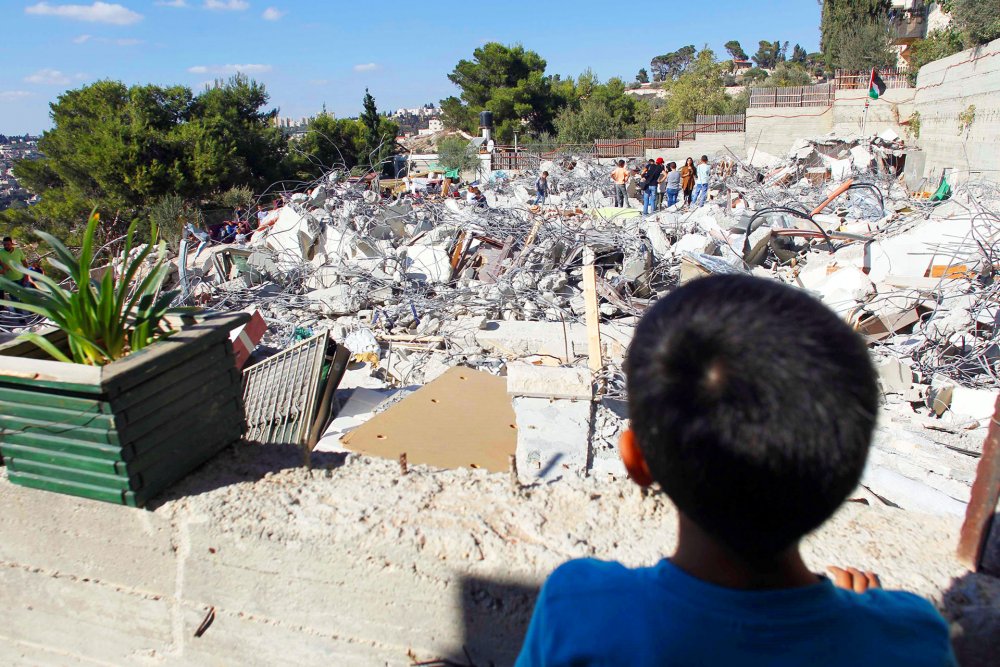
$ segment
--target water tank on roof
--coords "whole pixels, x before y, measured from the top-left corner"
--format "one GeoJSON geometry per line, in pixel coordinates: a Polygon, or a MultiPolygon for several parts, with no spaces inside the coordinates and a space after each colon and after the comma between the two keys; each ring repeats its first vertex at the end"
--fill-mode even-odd
{"type": "Polygon", "coordinates": [[[479,122],[480,128],[488,128],[492,129],[493,125],[493,113],[487,110],[483,110],[479,115],[479,122]]]}

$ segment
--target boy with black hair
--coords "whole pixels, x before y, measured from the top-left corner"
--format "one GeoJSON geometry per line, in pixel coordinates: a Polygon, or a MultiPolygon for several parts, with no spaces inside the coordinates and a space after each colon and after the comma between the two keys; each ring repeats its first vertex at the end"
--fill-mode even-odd
{"type": "Polygon", "coordinates": [[[824,667],[828,665],[955,665],[947,625],[931,604],[910,593],[882,591],[874,574],[831,568],[837,584],[810,572],[799,553],[799,541],[828,519],[857,485],[866,460],[878,404],[875,374],[863,340],[832,312],[804,292],[776,282],[743,276],[716,276],[693,281],[655,304],[638,325],[626,361],[631,422],[621,441],[621,456],[632,479],[644,487],[656,481],[678,508],[679,535],[676,553],[653,567],[629,569],[617,563],[576,559],[556,569],[543,588],[517,665],[751,665],[824,667]]]}

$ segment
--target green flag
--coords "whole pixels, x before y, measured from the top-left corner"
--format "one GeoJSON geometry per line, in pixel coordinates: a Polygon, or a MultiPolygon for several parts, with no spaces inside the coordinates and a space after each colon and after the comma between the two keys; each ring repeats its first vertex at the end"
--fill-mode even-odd
{"type": "Polygon", "coordinates": [[[886,85],[879,75],[877,68],[873,68],[871,74],[868,94],[871,99],[876,100],[886,92],[886,85]]]}

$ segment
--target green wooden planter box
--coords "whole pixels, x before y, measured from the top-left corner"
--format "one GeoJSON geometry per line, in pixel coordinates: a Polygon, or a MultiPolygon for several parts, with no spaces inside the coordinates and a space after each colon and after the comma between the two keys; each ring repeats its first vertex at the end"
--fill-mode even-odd
{"type": "MultiPolygon", "coordinates": [[[[241,376],[235,365],[229,331],[249,321],[249,314],[237,313],[192,319],[173,336],[107,366],[95,367],[57,362],[31,343],[10,343],[0,347],[0,451],[10,481],[18,485],[139,507],[208,460],[224,447],[242,438],[245,423],[241,376]]],[[[45,335],[57,345],[65,344],[65,334],[56,330],[45,335]]]]}

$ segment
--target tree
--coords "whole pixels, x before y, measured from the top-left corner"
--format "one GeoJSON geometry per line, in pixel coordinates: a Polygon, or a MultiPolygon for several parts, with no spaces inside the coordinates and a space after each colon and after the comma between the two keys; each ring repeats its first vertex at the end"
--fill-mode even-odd
{"type": "Polygon", "coordinates": [[[716,61],[712,50],[705,49],[697,54],[689,69],[675,80],[666,84],[668,95],[666,103],[652,114],[650,126],[662,129],[675,129],[679,123],[695,121],[697,115],[741,113],[749,102],[747,97],[732,97],[726,93],[724,86],[724,66],[716,61]]]}
{"type": "Polygon", "coordinates": [[[805,67],[796,63],[786,62],[782,62],[777,65],[770,76],[762,83],[763,87],[788,87],[807,86],[813,83],[812,77],[805,67]]]}
{"type": "Polygon", "coordinates": [[[466,171],[476,169],[480,162],[475,147],[467,140],[459,136],[451,136],[443,139],[437,144],[438,161],[445,169],[450,170],[466,171]]]}
{"type": "Polygon", "coordinates": [[[647,71],[645,68],[641,68],[638,73],[636,77],[636,81],[641,84],[645,84],[649,83],[649,76],[647,71]]]}
{"type": "Polygon", "coordinates": [[[357,165],[366,166],[378,171],[382,171],[389,156],[395,152],[395,141],[399,129],[398,125],[387,118],[379,114],[373,97],[367,89],[363,101],[363,111],[359,118],[363,134],[363,147],[357,158],[357,165]]]}
{"type": "Polygon", "coordinates": [[[524,129],[534,134],[552,131],[554,118],[570,99],[566,97],[566,91],[572,91],[572,85],[567,86],[556,77],[545,76],[546,62],[536,52],[526,50],[520,45],[510,47],[497,43],[489,43],[474,50],[474,60],[461,60],[447,77],[462,90],[460,96],[447,98],[441,102],[444,122],[449,128],[476,131],[478,114],[485,109],[493,112],[496,138],[501,141],[512,141],[514,131],[524,129]]]}
{"type": "Polygon", "coordinates": [[[805,49],[798,44],[795,44],[790,60],[791,62],[800,64],[806,66],[808,62],[808,54],[805,49]]]}
{"type": "Polygon", "coordinates": [[[951,11],[956,28],[961,33],[965,46],[970,48],[1000,38],[1000,11],[997,7],[996,0],[953,0],[951,4],[951,11]]]}
{"type": "Polygon", "coordinates": [[[962,35],[955,29],[949,27],[942,30],[935,30],[924,39],[920,39],[914,42],[911,47],[910,66],[909,76],[912,84],[916,84],[917,75],[921,67],[929,63],[946,57],[963,50],[964,44],[962,35]]]}
{"type": "Polygon", "coordinates": [[[743,73],[743,81],[745,85],[751,85],[758,84],[767,80],[769,76],[767,72],[757,67],[754,67],[743,73]]]}
{"type": "Polygon", "coordinates": [[[761,69],[772,69],[785,60],[785,55],[788,45],[787,41],[783,44],[779,41],[771,42],[764,40],[760,40],[758,50],[752,59],[761,69]]]}
{"type": "Polygon", "coordinates": [[[278,179],[285,154],[285,140],[271,122],[276,112],[265,110],[269,98],[263,86],[239,75],[226,82],[219,81],[196,96],[186,87],[126,86],[120,82],[102,81],[63,93],[50,107],[53,128],[43,134],[38,146],[44,157],[15,165],[15,173],[28,189],[41,196],[41,202],[29,210],[34,225],[67,235],[96,207],[106,220],[129,222],[160,197],[173,193],[190,200],[212,199],[233,186],[242,185],[259,188],[278,179]]]}
{"type": "Polygon", "coordinates": [[[895,56],[890,49],[888,15],[891,4],[889,0],[823,0],[821,24],[821,47],[829,69],[856,69],[861,70],[872,67],[888,67],[895,63],[895,56]]]}
{"type": "Polygon", "coordinates": [[[565,107],[555,121],[559,142],[575,144],[589,143],[597,139],[607,138],[611,139],[633,137],[643,132],[651,112],[647,103],[625,94],[625,84],[621,79],[613,78],[603,85],[592,72],[588,71],[578,78],[576,89],[579,101],[565,107]]]}
{"type": "Polygon", "coordinates": [[[739,41],[735,40],[731,40],[724,45],[731,58],[734,60],[744,61],[748,60],[748,56],[742,47],[739,41]]]}
{"type": "Polygon", "coordinates": [[[359,164],[359,155],[367,155],[367,135],[365,126],[359,120],[349,119],[336,119],[332,114],[320,114],[310,123],[304,136],[290,144],[290,153],[286,170],[288,174],[302,181],[311,181],[324,173],[336,169],[349,171],[359,164]]]}
{"type": "Polygon", "coordinates": [[[650,68],[653,73],[653,81],[660,82],[675,79],[684,73],[691,64],[697,49],[692,45],[687,45],[676,51],[655,57],[651,60],[650,68]]]}

